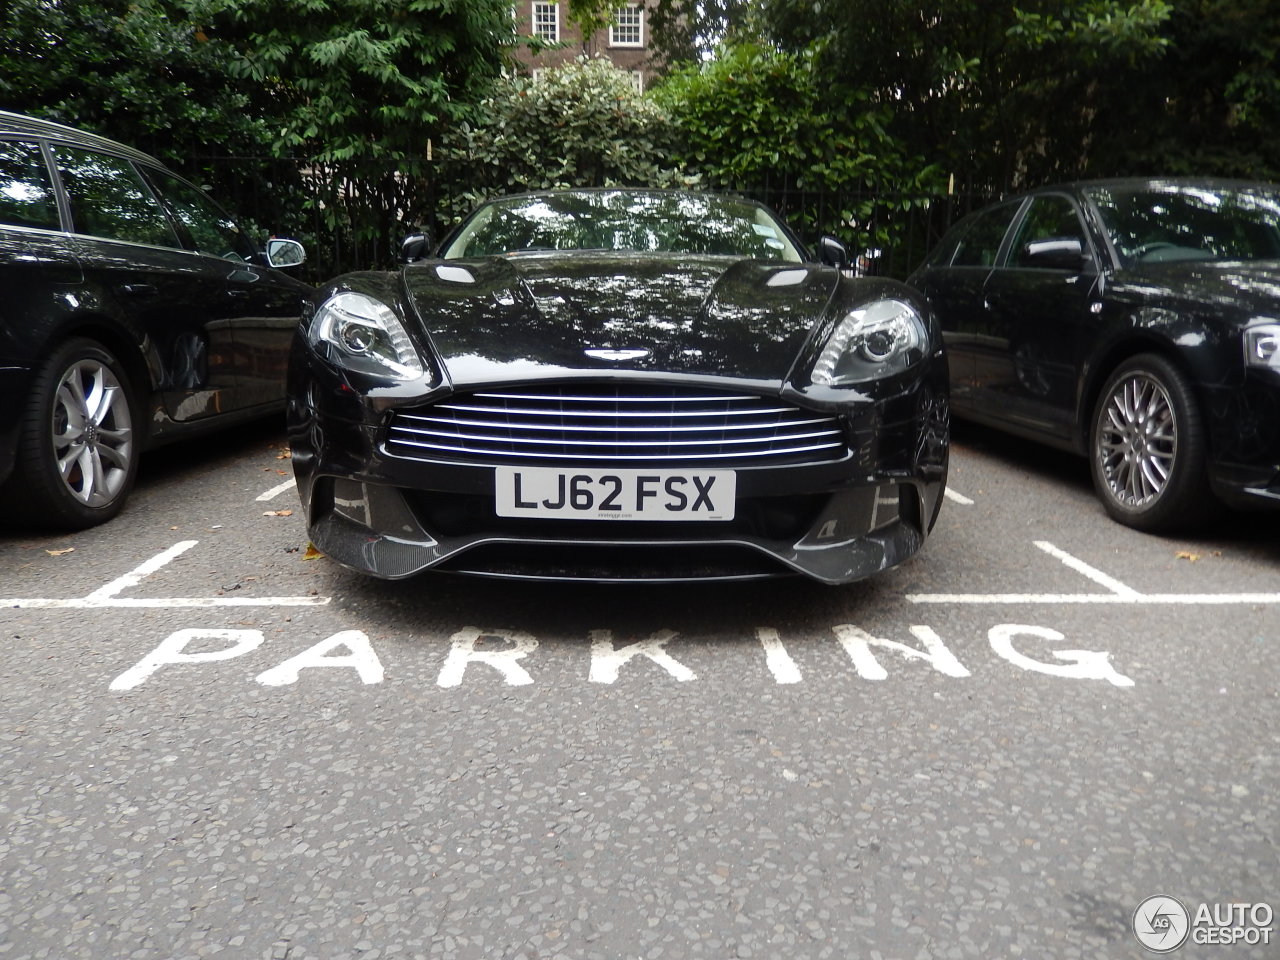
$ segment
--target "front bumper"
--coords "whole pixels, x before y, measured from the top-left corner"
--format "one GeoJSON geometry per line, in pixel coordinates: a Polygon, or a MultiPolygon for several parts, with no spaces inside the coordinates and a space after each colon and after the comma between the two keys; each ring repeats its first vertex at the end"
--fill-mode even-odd
{"type": "Polygon", "coordinates": [[[854,581],[902,563],[923,546],[945,487],[947,414],[945,379],[922,376],[896,397],[852,403],[838,411],[848,447],[842,457],[824,462],[736,468],[737,502],[734,520],[715,522],[586,521],[498,517],[494,510],[495,466],[408,458],[389,453],[386,446],[387,409],[376,409],[324,362],[297,346],[289,402],[290,440],[295,472],[312,542],[331,559],[358,572],[389,579],[409,577],[427,569],[502,578],[604,582],[663,582],[754,579],[801,574],[831,585],[854,581]]]}
{"type": "Polygon", "coordinates": [[[1280,510],[1280,372],[1272,370],[1250,370],[1240,386],[1208,391],[1209,422],[1212,450],[1209,467],[1209,477],[1214,494],[1230,507],[1246,510],[1280,510]]]}
{"type": "MultiPolygon", "coordinates": [[[[918,550],[925,540],[923,500],[938,493],[927,484],[889,482],[848,487],[826,494],[803,496],[801,510],[788,510],[786,495],[774,495],[776,522],[781,528],[800,524],[799,535],[772,537],[731,523],[720,533],[711,524],[604,522],[558,522],[499,519],[486,510],[486,497],[438,489],[424,491],[325,475],[315,478],[307,508],[310,536],[317,548],[345,567],[387,579],[404,578],[430,568],[476,575],[534,580],[583,580],[599,582],[656,582],[753,579],[799,573],[830,584],[856,580],[901,563],[918,550]],[[478,523],[472,530],[448,534],[428,521],[434,513],[469,513],[478,523]]],[[[756,499],[750,506],[771,509],[756,499]]]]}

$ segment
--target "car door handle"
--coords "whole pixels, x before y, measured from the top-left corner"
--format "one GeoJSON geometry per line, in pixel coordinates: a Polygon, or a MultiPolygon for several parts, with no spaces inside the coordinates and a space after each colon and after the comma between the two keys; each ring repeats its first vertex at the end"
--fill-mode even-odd
{"type": "Polygon", "coordinates": [[[251,292],[246,289],[238,287],[230,287],[226,290],[229,296],[237,298],[247,298],[251,292]]]}
{"type": "Polygon", "coordinates": [[[120,285],[119,290],[123,293],[132,296],[152,296],[156,295],[158,291],[155,285],[147,283],[128,283],[120,285]]]}

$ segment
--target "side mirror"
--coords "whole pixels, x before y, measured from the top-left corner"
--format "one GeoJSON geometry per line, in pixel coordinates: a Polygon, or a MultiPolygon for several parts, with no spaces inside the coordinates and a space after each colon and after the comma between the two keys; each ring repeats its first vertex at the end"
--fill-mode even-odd
{"type": "Polygon", "coordinates": [[[400,262],[407,264],[418,262],[428,255],[431,245],[431,237],[425,233],[415,233],[408,236],[402,241],[400,253],[400,262]]]}
{"type": "Polygon", "coordinates": [[[828,235],[824,235],[818,240],[817,249],[819,261],[825,265],[832,266],[842,270],[847,269],[850,262],[849,254],[846,247],[835,237],[828,235]]]}
{"type": "Polygon", "coordinates": [[[1080,271],[1087,262],[1083,245],[1079,238],[1052,238],[1028,243],[1023,249],[1019,262],[1020,266],[1038,268],[1080,271]]]}
{"type": "Polygon", "coordinates": [[[266,250],[266,258],[269,265],[274,268],[285,268],[297,266],[305,262],[306,258],[305,248],[297,240],[281,238],[273,238],[268,240],[266,250]]]}

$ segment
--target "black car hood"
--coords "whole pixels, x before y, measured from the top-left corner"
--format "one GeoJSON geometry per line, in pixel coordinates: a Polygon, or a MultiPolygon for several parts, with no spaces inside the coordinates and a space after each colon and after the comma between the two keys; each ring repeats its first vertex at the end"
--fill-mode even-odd
{"type": "Polygon", "coordinates": [[[1112,294],[1126,294],[1136,300],[1174,300],[1201,307],[1209,307],[1215,316],[1243,323],[1256,316],[1280,317],[1280,262],[1201,262],[1197,261],[1144,266],[1119,273],[1112,288],[1112,294]]]}
{"type": "Polygon", "coordinates": [[[689,256],[576,252],[429,262],[408,267],[403,272],[404,287],[438,356],[455,384],[551,377],[586,371],[639,371],[709,375],[780,381],[787,376],[810,332],[832,296],[840,275],[835,270],[809,264],[689,256]],[[587,355],[586,351],[618,351],[605,357],[587,355]]]}

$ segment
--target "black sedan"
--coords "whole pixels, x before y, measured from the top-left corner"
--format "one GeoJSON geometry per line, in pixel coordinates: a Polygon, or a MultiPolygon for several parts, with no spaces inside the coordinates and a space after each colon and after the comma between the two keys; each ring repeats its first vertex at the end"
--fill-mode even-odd
{"type": "Polygon", "coordinates": [[[903,562],[922,545],[940,506],[947,468],[948,393],[940,332],[917,295],[899,282],[846,279],[844,250],[830,237],[819,243],[826,263],[814,261],[775,214],[753,202],[696,193],[608,189],[547,192],[499,199],[480,207],[441,244],[437,257],[408,264],[398,273],[370,272],[341,276],[320,290],[296,335],[290,367],[289,419],[294,468],[311,538],[318,548],[347,568],[394,579],[430,568],[485,576],[613,582],[742,579],[800,573],[830,584],[851,581],[903,562]]]}
{"type": "Polygon", "coordinates": [[[1026,437],[1088,455],[1099,497],[1113,519],[1141,530],[1166,531],[1202,523],[1223,502],[1239,508],[1280,508],[1280,186],[1207,180],[1133,179],[1052,186],[983,209],[955,227],[910,279],[940,319],[948,349],[955,413],[1026,437]]]}

